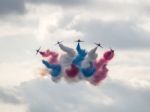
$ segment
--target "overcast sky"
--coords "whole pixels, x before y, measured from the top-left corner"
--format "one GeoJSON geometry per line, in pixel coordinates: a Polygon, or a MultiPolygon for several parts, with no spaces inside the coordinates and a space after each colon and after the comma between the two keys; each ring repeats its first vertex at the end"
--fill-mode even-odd
{"type": "Polygon", "coordinates": [[[0,80],[0,110],[4,112],[81,112],[150,112],[150,95],[150,47],[150,1],[146,0],[0,0],[0,80]],[[63,81],[56,84],[51,81],[50,77],[45,79],[38,76],[38,68],[42,66],[40,56],[35,56],[35,49],[42,45],[42,49],[51,48],[51,50],[59,50],[58,46],[54,44],[59,40],[63,41],[66,46],[75,47],[74,40],[80,39],[87,41],[81,45],[88,50],[94,47],[94,42],[101,42],[105,49],[98,49],[99,57],[101,57],[101,53],[110,48],[111,47],[115,49],[115,57],[109,65],[110,70],[107,79],[102,84],[97,87],[88,84],[84,82],[73,84],[68,84],[63,81]]]}

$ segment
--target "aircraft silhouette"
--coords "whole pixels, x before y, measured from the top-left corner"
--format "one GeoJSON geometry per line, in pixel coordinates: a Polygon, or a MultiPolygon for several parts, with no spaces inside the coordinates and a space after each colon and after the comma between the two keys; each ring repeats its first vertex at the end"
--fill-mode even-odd
{"type": "Polygon", "coordinates": [[[81,42],[85,42],[79,39],[76,41],[74,41],[80,43],[81,42]]]}
{"type": "Polygon", "coordinates": [[[38,47],[40,48],[36,50],[36,56],[40,51],[41,47],[38,47]]]}
{"type": "Polygon", "coordinates": [[[110,48],[111,51],[114,52],[114,49],[110,48]]]}
{"type": "Polygon", "coordinates": [[[62,43],[64,41],[57,41],[56,45],[58,45],[62,43]]]}
{"type": "Polygon", "coordinates": [[[101,44],[99,43],[95,43],[94,44],[98,46],[96,47],[100,47],[103,48],[101,44]]]}

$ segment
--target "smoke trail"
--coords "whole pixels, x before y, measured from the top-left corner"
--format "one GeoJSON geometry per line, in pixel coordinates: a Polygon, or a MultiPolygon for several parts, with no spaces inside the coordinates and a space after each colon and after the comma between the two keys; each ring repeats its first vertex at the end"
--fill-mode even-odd
{"type": "Polygon", "coordinates": [[[75,56],[75,52],[74,49],[68,47],[63,45],[64,44],[59,44],[60,49],[65,52],[67,52],[65,53],[72,57],[75,56]]]}
{"type": "Polygon", "coordinates": [[[47,58],[48,62],[52,64],[54,64],[58,63],[58,53],[48,50],[44,51],[40,51],[41,56],[45,58],[47,58]]]}
{"type": "Polygon", "coordinates": [[[66,53],[66,54],[61,55],[60,60],[60,64],[65,68],[70,66],[74,57],[76,54],[74,50],[74,49],[68,47],[63,45],[64,44],[59,44],[60,49],[66,53]]]}
{"type": "Polygon", "coordinates": [[[49,75],[49,73],[47,69],[45,68],[39,68],[39,72],[40,76],[44,77],[48,75],[49,75]]]}
{"type": "Polygon", "coordinates": [[[40,54],[43,56],[41,57],[46,57],[50,56],[50,50],[45,50],[47,51],[40,51],[40,54]]]}
{"type": "Polygon", "coordinates": [[[97,47],[93,49],[91,49],[88,53],[88,55],[83,62],[81,68],[81,74],[82,72],[81,77],[84,78],[88,78],[88,79],[92,76],[94,76],[92,75],[96,72],[96,68],[93,63],[94,63],[94,62],[97,57],[97,52],[96,54],[97,47]]]}
{"type": "Polygon", "coordinates": [[[50,50],[42,51],[40,53],[44,59],[42,61],[43,64],[45,65],[46,69],[40,69],[40,74],[42,77],[45,76],[50,75],[53,82],[57,82],[61,80],[61,79],[63,76],[65,80],[70,83],[71,82],[75,82],[83,80],[87,81],[94,85],[97,85],[107,77],[108,70],[107,66],[109,62],[114,56],[114,52],[113,50],[109,50],[104,53],[102,58],[98,59],[100,60],[95,61],[98,55],[96,54],[97,47],[96,47],[92,49],[88,52],[86,52],[86,50],[81,48],[79,42],[76,47],[77,53],[73,49],[63,45],[64,44],[59,44],[60,49],[66,53],[61,55],[60,54],[60,58],[58,58],[59,54],[50,50]]]}
{"type": "Polygon", "coordinates": [[[76,49],[78,54],[77,55],[74,59],[73,58],[72,64],[76,65],[80,67],[81,65],[81,63],[84,59],[87,54],[85,50],[83,48],[82,50],[79,43],[78,42],[76,49]]]}
{"type": "Polygon", "coordinates": [[[96,85],[97,85],[103,80],[107,77],[108,70],[107,65],[110,60],[114,57],[114,51],[112,50],[108,50],[110,51],[106,51],[103,56],[99,61],[97,61],[95,65],[96,65],[97,72],[96,70],[96,72],[93,76],[90,81],[91,84],[96,85]]]}
{"type": "Polygon", "coordinates": [[[64,78],[65,78],[67,82],[72,83],[70,82],[75,82],[79,81],[79,77],[77,76],[79,76],[79,72],[80,72],[78,68],[78,67],[73,64],[71,64],[71,66],[69,68],[65,69],[65,73],[64,78]]]}
{"type": "Polygon", "coordinates": [[[58,64],[59,63],[58,60],[58,53],[54,52],[51,51],[50,53],[50,57],[48,58],[48,62],[52,64],[58,64]]]}

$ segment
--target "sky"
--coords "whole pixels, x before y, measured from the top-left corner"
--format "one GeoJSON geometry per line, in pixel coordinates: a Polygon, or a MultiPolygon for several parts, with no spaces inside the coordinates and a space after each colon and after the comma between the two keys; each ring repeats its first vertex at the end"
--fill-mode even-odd
{"type": "Polygon", "coordinates": [[[84,112],[149,112],[150,110],[149,104],[150,104],[150,39],[150,1],[146,0],[1,0],[0,3],[0,79],[0,111],[7,112],[84,112]],[[35,50],[40,46],[42,46],[42,50],[49,48],[56,51],[61,51],[55,44],[59,39],[66,45],[75,48],[76,44],[73,42],[80,38],[86,42],[81,45],[88,50],[94,47],[94,42],[101,42],[104,48],[96,50],[101,58],[103,52],[107,50],[111,47],[115,50],[115,56],[108,66],[109,70],[108,77],[97,87],[83,81],[73,84],[69,84],[62,80],[61,82],[55,83],[51,81],[50,77],[42,78],[39,76],[38,69],[43,66],[41,63],[41,56],[35,56],[35,50]]]}

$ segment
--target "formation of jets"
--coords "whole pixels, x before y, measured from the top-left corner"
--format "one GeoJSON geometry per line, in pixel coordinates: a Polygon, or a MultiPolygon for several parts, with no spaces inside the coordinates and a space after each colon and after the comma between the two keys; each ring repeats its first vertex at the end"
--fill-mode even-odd
{"type": "MultiPolygon", "coordinates": [[[[103,47],[100,43],[93,43],[98,47],[104,48],[103,47]]],[[[81,42],[86,42],[84,41],[83,41],[79,39],[74,42],[80,43],[81,42]]],[[[40,48],[36,50],[36,56],[40,51],[41,47],[38,47],[40,48]]],[[[62,43],[64,41],[57,41],[56,45],[58,45],[62,43]]],[[[114,52],[114,50],[110,48],[110,50],[114,52]]]]}

